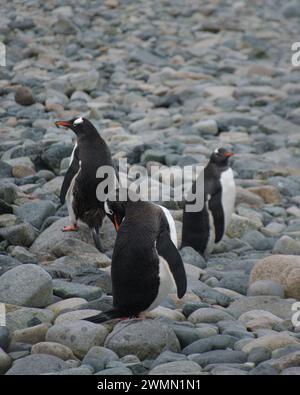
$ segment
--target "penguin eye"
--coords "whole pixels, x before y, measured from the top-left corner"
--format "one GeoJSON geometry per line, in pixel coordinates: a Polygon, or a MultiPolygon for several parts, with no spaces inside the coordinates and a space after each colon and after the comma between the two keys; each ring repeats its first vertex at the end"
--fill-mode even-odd
{"type": "Polygon", "coordinates": [[[84,122],[83,121],[82,117],[81,116],[80,118],[78,118],[73,122],[73,126],[76,126],[84,122]]]}

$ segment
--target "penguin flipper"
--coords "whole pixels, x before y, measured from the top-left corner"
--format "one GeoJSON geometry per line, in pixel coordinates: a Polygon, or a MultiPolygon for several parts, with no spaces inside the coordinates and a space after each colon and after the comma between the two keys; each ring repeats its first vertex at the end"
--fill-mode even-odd
{"type": "Polygon", "coordinates": [[[212,195],[209,201],[209,209],[211,210],[214,222],[215,234],[215,243],[218,243],[223,238],[224,232],[224,221],[225,223],[224,212],[222,206],[222,193],[220,189],[219,191],[212,195]]]}
{"type": "Polygon", "coordinates": [[[73,179],[78,172],[80,168],[79,160],[78,155],[78,148],[76,147],[73,152],[72,156],[72,160],[68,169],[65,175],[63,183],[61,189],[60,194],[60,198],[61,204],[64,204],[66,195],[73,179]]]}
{"type": "Polygon", "coordinates": [[[163,257],[167,262],[176,284],[178,297],[181,298],[183,297],[186,291],[187,287],[187,280],[183,262],[181,256],[178,251],[171,239],[169,233],[167,229],[164,229],[160,234],[157,241],[156,247],[159,255],[163,257]]]}
{"type": "Polygon", "coordinates": [[[100,238],[99,233],[97,230],[98,229],[93,228],[92,231],[92,235],[95,245],[99,252],[103,253],[104,251],[100,238]]]}
{"type": "Polygon", "coordinates": [[[97,315],[85,318],[83,319],[86,321],[92,322],[97,324],[100,323],[108,321],[114,319],[123,317],[122,316],[122,315],[119,311],[115,309],[112,309],[105,312],[97,314],[97,315]]]}

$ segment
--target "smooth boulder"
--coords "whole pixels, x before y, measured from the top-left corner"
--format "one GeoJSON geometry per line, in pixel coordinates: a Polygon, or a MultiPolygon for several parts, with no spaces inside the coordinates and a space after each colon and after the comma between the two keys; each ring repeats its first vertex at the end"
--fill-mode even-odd
{"type": "Polygon", "coordinates": [[[175,352],[180,351],[180,347],[179,342],[173,330],[169,327],[157,321],[151,320],[145,320],[141,321],[133,320],[130,322],[121,322],[116,325],[113,330],[108,336],[105,342],[104,346],[114,351],[121,357],[130,354],[134,354],[141,360],[148,358],[156,358],[162,351],[169,350],[175,352]]]}
{"type": "Polygon", "coordinates": [[[106,328],[104,326],[96,324],[86,321],[74,321],[67,323],[63,323],[52,326],[48,331],[46,337],[46,342],[56,342],[64,345],[68,347],[73,351],[74,355],[82,359],[92,346],[99,346],[103,345],[105,339],[108,333],[106,328]]]}
{"type": "Polygon", "coordinates": [[[48,305],[52,302],[53,289],[52,284],[52,278],[45,270],[38,266],[33,264],[28,264],[24,265],[20,265],[3,274],[0,278],[0,300],[3,302],[29,307],[44,307],[48,305]]]}
{"type": "Polygon", "coordinates": [[[288,255],[272,255],[257,262],[254,266],[251,272],[250,279],[250,284],[260,280],[271,280],[277,282],[283,286],[285,291],[285,296],[288,298],[294,298],[300,301],[300,256],[288,255]]]}
{"type": "Polygon", "coordinates": [[[12,367],[7,371],[6,375],[38,375],[50,373],[54,372],[57,373],[61,371],[66,368],[65,362],[59,358],[51,355],[41,354],[35,354],[19,359],[14,362],[12,367]]]}

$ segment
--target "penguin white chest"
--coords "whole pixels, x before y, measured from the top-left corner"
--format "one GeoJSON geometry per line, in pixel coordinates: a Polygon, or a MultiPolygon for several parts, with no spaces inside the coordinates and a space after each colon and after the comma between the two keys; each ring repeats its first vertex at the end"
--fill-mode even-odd
{"type": "Polygon", "coordinates": [[[69,188],[67,192],[66,198],[68,211],[70,220],[73,225],[75,225],[77,224],[77,220],[73,209],[73,201],[74,199],[73,194],[73,190],[76,178],[78,174],[79,173],[77,173],[72,180],[69,188]]]}
{"type": "Polygon", "coordinates": [[[75,144],[70,158],[69,165],[71,165],[74,159],[76,148],[77,150],[78,145],[77,141],[75,144]]]}
{"type": "Polygon", "coordinates": [[[210,211],[208,202],[209,202],[210,197],[209,195],[208,200],[205,204],[206,204],[206,208],[208,213],[208,217],[209,223],[208,222],[209,229],[209,233],[207,245],[205,250],[204,254],[206,257],[208,253],[209,254],[213,251],[215,243],[215,233],[216,235],[215,229],[214,220],[212,212],[210,211]]]}
{"type": "Polygon", "coordinates": [[[158,293],[155,299],[152,304],[151,304],[147,310],[148,311],[150,311],[159,306],[167,297],[170,293],[176,293],[177,288],[176,285],[174,278],[169,268],[169,266],[167,262],[163,257],[159,256],[159,286],[158,293]]]}
{"type": "Polygon", "coordinates": [[[164,207],[159,205],[159,206],[163,211],[168,222],[170,230],[170,236],[172,241],[176,247],[176,249],[178,245],[176,227],[175,222],[170,212],[167,208],[164,207]]]}
{"type": "Polygon", "coordinates": [[[235,201],[236,193],[236,187],[235,185],[233,172],[231,168],[228,168],[226,171],[222,172],[220,180],[222,189],[222,200],[221,198],[224,215],[224,231],[226,230],[229,223],[231,219],[232,214],[234,210],[235,201]]]}

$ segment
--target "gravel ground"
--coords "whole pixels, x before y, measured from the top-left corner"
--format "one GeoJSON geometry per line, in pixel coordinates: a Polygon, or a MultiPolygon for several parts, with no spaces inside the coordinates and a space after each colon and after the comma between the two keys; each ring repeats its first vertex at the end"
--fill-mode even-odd
{"type": "MultiPolygon", "coordinates": [[[[300,38],[300,9],[298,1],[268,0],[245,1],[143,0],[70,1],[52,0],[46,1],[12,1],[1,5],[0,38],[7,50],[7,66],[0,69],[0,301],[5,303],[8,327],[0,326],[0,374],[133,375],[145,374],[248,375],[269,374],[300,375],[300,327],[294,325],[292,305],[300,298],[300,71],[291,64],[291,45],[300,38]],[[205,164],[212,150],[224,145],[235,152],[232,162],[238,188],[235,212],[226,236],[206,262],[190,248],[183,249],[182,254],[189,282],[187,295],[179,301],[172,295],[144,321],[111,322],[101,325],[81,320],[96,311],[109,309],[112,304],[110,266],[115,233],[111,224],[106,222],[103,228],[105,255],[95,249],[88,229],[81,227],[80,232],[63,234],[60,229],[68,223],[66,206],[61,207],[58,195],[74,143],[74,133],[55,128],[54,121],[80,116],[91,120],[110,146],[114,159],[127,158],[129,165],[154,163],[167,166],[205,164]]],[[[180,236],[182,211],[176,201],[169,203],[180,236]]]]}

